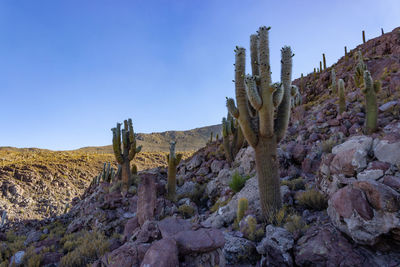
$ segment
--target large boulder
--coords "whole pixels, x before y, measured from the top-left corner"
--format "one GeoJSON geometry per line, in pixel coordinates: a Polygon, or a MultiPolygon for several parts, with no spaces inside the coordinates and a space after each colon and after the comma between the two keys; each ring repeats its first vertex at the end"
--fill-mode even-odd
{"type": "Polygon", "coordinates": [[[188,221],[183,219],[172,217],[168,217],[158,222],[158,227],[160,231],[163,238],[167,238],[172,237],[176,234],[182,231],[191,230],[192,228],[192,224],[188,221]]]}
{"type": "Polygon", "coordinates": [[[297,242],[294,251],[295,261],[298,266],[363,266],[363,257],[354,250],[354,248],[340,232],[336,228],[329,224],[319,226],[315,226],[307,230],[307,231],[297,242]]]}
{"type": "Polygon", "coordinates": [[[170,238],[164,238],[153,243],[144,256],[144,258],[140,266],[143,267],[175,267],[179,266],[178,254],[178,250],[175,239],[170,238]]]}
{"type": "Polygon", "coordinates": [[[241,149],[238,153],[235,158],[235,162],[243,172],[246,175],[255,173],[255,153],[254,149],[250,146],[241,149]]]}
{"type": "Polygon", "coordinates": [[[157,191],[155,181],[153,175],[142,175],[141,178],[141,182],[139,185],[138,191],[137,214],[139,225],[143,225],[146,220],[152,220],[154,219],[157,197],[156,193],[157,191]]]}
{"type": "Polygon", "coordinates": [[[293,266],[293,260],[290,252],[293,247],[294,243],[294,239],[292,234],[285,229],[280,227],[275,227],[272,225],[268,225],[266,228],[266,235],[257,247],[257,252],[263,255],[261,262],[261,266],[293,266]]]}
{"type": "Polygon", "coordinates": [[[337,228],[351,237],[356,243],[367,245],[373,245],[377,243],[382,235],[392,233],[392,237],[396,239],[395,234],[400,228],[400,194],[396,191],[388,186],[376,181],[357,181],[352,184],[338,190],[329,200],[327,210],[331,220],[337,228]]]}
{"type": "Polygon", "coordinates": [[[126,267],[139,266],[143,259],[145,254],[149,248],[151,244],[142,243],[142,244],[135,242],[126,242],[125,244],[116,249],[109,253],[105,254],[101,260],[101,266],[114,267],[126,267]]]}
{"type": "Polygon", "coordinates": [[[173,236],[177,243],[179,249],[179,253],[183,255],[197,253],[202,253],[209,252],[215,250],[224,246],[225,242],[224,237],[221,231],[216,229],[211,228],[209,229],[202,228],[198,230],[187,230],[179,232],[173,236]]]}
{"type": "Polygon", "coordinates": [[[361,171],[367,167],[367,160],[368,152],[372,149],[373,138],[366,136],[353,136],[343,143],[332,148],[332,153],[334,156],[330,165],[330,170],[331,174],[344,174],[351,177],[357,172],[361,171]]]}
{"type": "Polygon", "coordinates": [[[373,148],[374,154],[377,159],[381,161],[390,163],[396,165],[400,164],[400,134],[396,133],[392,133],[387,135],[382,139],[375,139],[374,141],[373,148]]]}
{"type": "Polygon", "coordinates": [[[227,264],[233,266],[237,266],[241,264],[255,264],[261,255],[257,254],[255,243],[251,241],[244,238],[234,236],[230,233],[224,232],[225,241],[225,245],[223,251],[225,258],[227,264]]]}

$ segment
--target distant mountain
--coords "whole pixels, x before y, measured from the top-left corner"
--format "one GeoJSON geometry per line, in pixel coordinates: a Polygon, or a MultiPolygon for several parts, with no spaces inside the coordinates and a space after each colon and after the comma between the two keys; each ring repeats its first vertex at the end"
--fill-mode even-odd
{"type": "MultiPolygon", "coordinates": [[[[151,133],[147,134],[143,133],[138,133],[136,136],[138,145],[143,145],[142,151],[147,152],[169,152],[169,143],[172,139],[177,141],[176,148],[177,151],[194,151],[199,149],[205,146],[209,139],[212,132],[214,141],[217,133],[221,137],[222,125],[211,125],[213,126],[208,126],[185,131],[168,131],[156,133],[151,133]]],[[[85,152],[108,153],[112,153],[112,145],[107,146],[91,147],[84,147],[77,150],[85,152]]]]}

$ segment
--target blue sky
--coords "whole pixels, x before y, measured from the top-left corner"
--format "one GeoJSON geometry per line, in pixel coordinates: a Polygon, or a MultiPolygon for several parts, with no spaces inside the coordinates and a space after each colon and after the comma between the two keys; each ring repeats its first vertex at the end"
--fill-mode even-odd
{"type": "Polygon", "coordinates": [[[307,0],[256,1],[216,0],[125,1],[115,0],[0,0],[0,146],[35,147],[59,150],[111,144],[111,128],[119,121],[129,117],[133,119],[135,132],[155,132],[169,130],[183,130],[220,123],[222,117],[226,115],[225,96],[234,96],[233,76],[234,48],[237,44],[248,48],[250,35],[262,25],[271,26],[270,36],[271,62],[274,81],[278,81],[280,68],[280,47],[290,45],[295,53],[293,78],[297,78],[301,73],[308,73],[318,66],[322,53],[326,54],[328,66],[342,56],[345,44],[350,50],[361,42],[361,31],[365,30],[368,39],[380,35],[380,28],[389,31],[400,25],[400,0],[390,0],[315,1],[307,0]]]}

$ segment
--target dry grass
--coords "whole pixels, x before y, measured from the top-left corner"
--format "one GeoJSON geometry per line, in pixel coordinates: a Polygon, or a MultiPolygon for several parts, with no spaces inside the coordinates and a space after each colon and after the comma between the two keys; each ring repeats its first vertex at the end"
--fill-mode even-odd
{"type": "Polygon", "coordinates": [[[320,192],[314,189],[311,189],[300,194],[298,198],[296,199],[298,200],[300,205],[304,206],[310,209],[317,210],[323,210],[327,208],[327,200],[325,196],[320,192]]]}

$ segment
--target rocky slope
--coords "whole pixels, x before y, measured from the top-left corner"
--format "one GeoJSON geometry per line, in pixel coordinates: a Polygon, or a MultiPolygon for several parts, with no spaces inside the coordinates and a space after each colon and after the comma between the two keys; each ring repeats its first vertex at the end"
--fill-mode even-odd
{"type": "Polygon", "coordinates": [[[347,111],[340,115],[337,111],[337,98],[329,89],[330,69],[315,76],[311,74],[302,80],[303,105],[294,109],[286,138],[281,143],[278,150],[281,179],[281,191],[284,207],[267,225],[261,218],[253,148],[249,147],[242,148],[231,165],[226,162],[220,141],[214,142],[201,149],[178,166],[178,201],[174,203],[166,199],[166,168],[160,167],[141,172],[136,194],[123,195],[106,182],[89,187],[81,197],[73,200],[71,210],[66,214],[40,221],[11,222],[2,227],[0,236],[2,264],[6,266],[9,262],[35,266],[87,266],[197,266],[400,266],[400,144],[399,89],[400,28],[358,46],[368,58],[367,64],[374,78],[382,80],[383,88],[379,94],[379,130],[370,136],[363,133],[365,113],[362,94],[351,80],[355,65],[353,50],[347,60],[341,58],[335,66],[337,77],[346,79],[347,111]],[[238,204],[245,198],[249,205],[238,219],[238,204]],[[243,180],[243,187],[239,188],[230,183],[235,179],[243,180]]]}
{"type": "MultiPolygon", "coordinates": [[[[136,138],[138,145],[142,145],[144,152],[169,152],[169,144],[170,140],[176,140],[177,142],[176,149],[179,151],[195,151],[205,146],[210,138],[210,134],[213,133],[214,140],[217,134],[218,134],[220,138],[222,129],[220,124],[193,129],[185,131],[168,131],[157,133],[151,133],[147,134],[143,133],[137,133],[136,138]]],[[[86,147],[79,149],[79,151],[86,152],[108,153],[112,153],[112,149],[111,144],[110,146],[92,147],[86,147]]]]}

